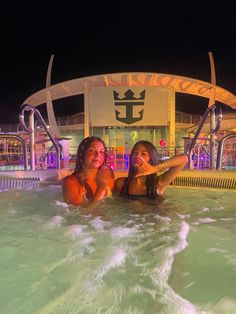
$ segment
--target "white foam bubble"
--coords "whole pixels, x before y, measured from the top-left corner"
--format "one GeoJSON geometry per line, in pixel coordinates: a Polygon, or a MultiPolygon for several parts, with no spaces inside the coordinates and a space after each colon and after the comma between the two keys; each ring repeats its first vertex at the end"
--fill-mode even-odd
{"type": "Polygon", "coordinates": [[[104,221],[99,217],[95,217],[97,218],[94,218],[91,222],[92,227],[97,231],[99,232],[103,232],[105,231],[104,228],[105,227],[111,223],[104,221]]]}
{"type": "Polygon", "coordinates": [[[220,210],[224,210],[224,207],[223,206],[219,206],[219,207],[214,208],[214,210],[219,211],[220,210]]]}
{"type": "Polygon", "coordinates": [[[160,228],[160,233],[163,233],[171,231],[169,230],[171,229],[169,225],[165,225],[167,226],[162,226],[164,227],[160,228]]]}
{"type": "Polygon", "coordinates": [[[232,217],[233,218],[220,218],[220,220],[224,221],[228,221],[236,219],[232,217]]]}
{"type": "Polygon", "coordinates": [[[200,221],[198,222],[205,223],[211,223],[217,221],[214,219],[210,218],[206,217],[208,218],[201,218],[197,219],[200,221]]]}
{"type": "Polygon", "coordinates": [[[207,252],[212,253],[216,253],[214,252],[219,253],[226,253],[227,251],[223,249],[217,248],[209,248],[208,247],[207,252]]]}
{"type": "Polygon", "coordinates": [[[153,277],[152,278],[155,284],[159,283],[158,284],[162,283],[163,284],[167,284],[167,280],[170,272],[171,271],[171,267],[174,260],[174,255],[184,250],[187,246],[187,235],[189,231],[189,226],[184,220],[181,225],[180,232],[179,230],[178,237],[179,241],[178,242],[175,246],[166,248],[164,252],[165,256],[165,260],[161,266],[155,269],[155,273],[153,277]]]}
{"type": "Polygon", "coordinates": [[[167,222],[171,221],[171,218],[169,217],[164,217],[157,214],[153,217],[161,221],[163,221],[167,222]]]}
{"type": "Polygon", "coordinates": [[[191,287],[197,283],[195,282],[191,282],[184,286],[185,289],[187,289],[191,287]]]}
{"type": "Polygon", "coordinates": [[[83,233],[83,230],[87,227],[83,225],[79,225],[75,224],[76,225],[71,225],[68,227],[67,234],[74,239],[81,237],[83,233]]]}
{"type": "Polygon", "coordinates": [[[87,284],[85,288],[89,290],[89,294],[90,293],[96,292],[98,288],[102,287],[104,284],[103,278],[111,269],[116,268],[122,266],[125,262],[127,254],[124,248],[119,247],[114,249],[113,254],[109,257],[104,262],[98,269],[95,274],[93,278],[87,282],[87,284]]]}
{"type": "Polygon", "coordinates": [[[187,241],[186,241],[188,233],[189,233],[189,229],[190,229],[189,225],[185,222],[183,222],[180,230],[179,233],[180,244],[182,244],[179,246],[183,248],[181,249],[185,249],[185,248],[187,245],[187,241]]]}
{"type": "Polygon", "coordinates": [[[176,213],[178,217],[182,219],[189,218],[190,218],[190,215],[188,214],[182,214],[176,213]]]}
{"type": "Polygon", "coordinates": [[[86,245],[91,243],[95,241],[95,240],[92,236],[88,236],[86,237],[82,239],[81,239],[80,243],[82,244],[86,244],[86,245]]]}
{"type": "Polygon", "coordinates": [[[224,256],[229,263],[235,267],[236,265],[236,257],[231,255],[224,255],[224,256]]]}
{"type": "Polygon", "coordinates": [[[111,257],[108,263],[108,267],[109,269],[112,268],[118,267],[122,265],[123,264],[124,264],[126,257],[126,253],[124,249],[122,248],[116,248],[114,253],[111,257]]]}
{"type": "Polygon", "coordinates": [[[54,204],[55,206],[59,207],[68,208],[69,206],[67,203],[56,200],[55,199],[54,204]]]}
{"type": "Polygon", "coordinates": [[[48,223],[46,226],[50,228],[59,227],[60,227],[64,219],[64,217],[59,215],[57,215],[53,217],[52,218],[48,223]]]}
{"type": "Polygon", "coordinates": [[[209,210],[209,208],[205,207],[204,207],[200,210],[203,212],[208,212],[209,210]]]}
{"type": "Polygon", "coordinates": [[[162,264],[154,269],[154,272],[151,278],[154,284],[159,288],[159,292],[162,296],[162,301],[166,306],[166,313],[177,313],[186,314],[201,313],[199,309],[193,304],[179,295],[169,286],[168,282],[169,274],[170,274],[175,255],[181,252],[188,246],[187,237],[190,228],[188,224],[184,221],[182,221],[179,233],[178,234],[178,241],[175,246],[165,248],[163,253],[164,257],[162,264]]]}
{"type": "Polygon", "coordinates": [[[228,297],[223,297],[218,303],[214,305],[208,304],[206,309],[208,314],[213,314],[230,313],[234,314],[235,313],[236,305],[236,300],[232,298],[228,297]]]}
{"type": "Polygon", "coordinates": [[[137,232],[137,231],[136,227],[129,228],[121,227],[116,227],[111,230],[111,236],[113,240],[117,240],[128,237],[128,236],[132,235],[137,232]]]}

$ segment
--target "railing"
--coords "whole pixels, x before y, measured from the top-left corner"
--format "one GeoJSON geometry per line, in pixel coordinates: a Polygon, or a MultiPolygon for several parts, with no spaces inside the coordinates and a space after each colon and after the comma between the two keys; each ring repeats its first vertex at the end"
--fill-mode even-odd
{"type": "MultiPolygon", "coordinates": [[[[84,113],[82,112],[69,116],[64,116],[58,117],[56,118],[58,126],[76,125],[80,124],[84,124],[84,113]]],[[[198,124],[201,120],[201,115],[195,114],[190,114],[182,112],[176,111],[175,115],[175,119],[177,123],[198,124]]],[[[16,132],[18,129],[18,124],[0,124],[0,132],[5,132],[3,133],[12,132],[16,132]]],[[[44,118],[44,119],[47,124],[47,118],[44,118]]]]}
{"type": "Polygon", "coordinates": [[[197,130],[196,131],[194,136],[186,152],[189,156],[189,164],[188,166],[190,167],[191,158],[192,154],[192,151],[195,145],[201,131],[209,115],[210,115],[210,127],[209,131],[210,137],[210,151],[209,155],[210,161],[210,168],[211,170],[215,169],[215,134],[220,128],[222,120],[222,111],[220,107],[218,110],[217,118],[215,114],[216,110],[216,105],[211,105],[213,106],[208,107],[205,112],[197,130]]]}
{"type": "Polygon", "coordinates": [[[211,157],[209,151],[210,149],[209,144],[196,143],[192,151],[192,157],[190,161],[190,169],[198,169],[196,170],[205,169],[209,169],[210,167],[210,159],[211,157]]]}
{"type": "MultiPolygon", "coordinates": [[[[70,116],[64,116],[58,117],[56,118],[58,127],[59,126],[66,126],[73,125],[84,124],[84,114],[83,112],[70,116]]],[[[176,111],[175,115],[175,119],[176,123],[180,123],[193,124],[198,124],[201,120],[201,115],[197,114],[190,114],[177,111],[176,111]]],[[[48,122],[46,118],[45,119],[46,124],[48,122]]]]}
{"type": "MultiPolygon", "coordinates": [[[[218,147],[217,158],[216,168],[217,170],[221,170],[222,169],[223,155],[224,144],[228,139],[232,138],[236,138],[236,134],[229,134],[225,136],[220,140],[218,147]]],[[[236,146],[235,149],[233,147],[232,150],[233,154],[231,154],[233,158],[232,159],[232,166],[235,166],[236,166],[236,146]],[[234,164],[235,161],[235,165],[234,164]]]]}
{"type": "MultiPolygon", "coordinates": [[[[23,148],[23,159],[24,169],[27,170],[28,166],[27,151],[26,144],[24,140],[20,136],[11,134],[0,134],[0,139],[10,139],[15,140],[21,143],[21,144],[23,148]]],[[[3,158],[3,155],[2,156],[3,158]]]]}
{"type": "Polygon", "coordinates": [[[18,132],[16,131],[18,131],[18,124],[0,124],[0,133],[18,132]]]}
{"type": "Polygon", "coordinates": [[[34,142],[34,130],[31,128],[26,126],[24,118],[24,114],[26,110],[30,112],[31,126],[34,126],[34,116],[35,114],[39,122],[44,129],[53,144],[55,148],[56,153],[57,169],[60,169],[60,149],[53,136],[49,131],[45,122],[42,116],[38,110],[35,107],[25,104],[21,107],[21,111],[19,116],[19,120],[22,127],[26,132],[32,135],[31,141],[31,169],[35,171],[34,157],[35,159],[34,148],[34,143],[32,143],[33,140],[34,142]]]}
{"type": "Polygon", "coordinates": [[[189,114],[177,111],[176,110],[175,117],[175,122],[178,123],[194,124],[198,124],[201,120],[201,115],[195,114],[189,114]]]}

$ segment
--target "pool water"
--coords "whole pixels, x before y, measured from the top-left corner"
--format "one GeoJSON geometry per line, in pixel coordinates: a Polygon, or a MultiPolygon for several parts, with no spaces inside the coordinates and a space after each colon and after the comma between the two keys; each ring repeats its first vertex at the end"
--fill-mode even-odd
{"type": "Polygon", "coordinates": [[[1,217],[0,226],[0,312],[5,314],[50,313],[62,314],[73,313],[172,313],[236,313],[236,223],[235,192],[171,187],[167,191],[164,199],[158,201],[133,199],[129,200],[111,198],[103,201],[99,206],[99,216],[80,214],[79,209],[63,203],[60,186],[49,186],[27,191],[1,191],[0,204],[1,217]]]}

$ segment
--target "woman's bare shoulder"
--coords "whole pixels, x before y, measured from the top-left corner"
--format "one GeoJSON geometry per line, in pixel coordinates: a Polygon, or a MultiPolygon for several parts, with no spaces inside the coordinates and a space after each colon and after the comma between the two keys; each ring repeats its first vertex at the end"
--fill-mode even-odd
{"type": "Polygon", "coordinates": [[[120,182],[124,183],[124,182],[127,177],[120,177],[116,179],[115,182],[120,183],[120,182]]]}
{"type": "Polygon", "coordinates": [[[120,192],[120,191],[122,188],[126,179],[126,177],[120,177],[116,179],[115,182],[115,186],[114,188],[115,192],[120,192]]]}
{"type": "Polygon", "coordinates": [[[77,184],[79,183],[77,179],[75,174],[73,174],[66,176],[63,180],[63,185],[72,184],[77,184]]]}

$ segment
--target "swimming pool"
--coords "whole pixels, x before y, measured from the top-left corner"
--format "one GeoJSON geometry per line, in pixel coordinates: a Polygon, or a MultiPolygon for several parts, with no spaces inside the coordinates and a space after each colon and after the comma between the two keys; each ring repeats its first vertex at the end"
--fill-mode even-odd
{"type": "Polygon", "coordinates": [[[82,214],[62,201],[60,186],[52,185],[31,190],[19,191],[1,191],[0,204],[1,215],[0,226],[0,289],[1,293],[0,304],[1,313],[31,313],[55,313],[59,314],[76,313],[197,313],[236,313],[236,229],[235,192],[231,191],[169,187],[165,198],[158,203],[151,201],[112,199],[106,199],[99,207],[103,216],[94,217],[82,214]]]}

